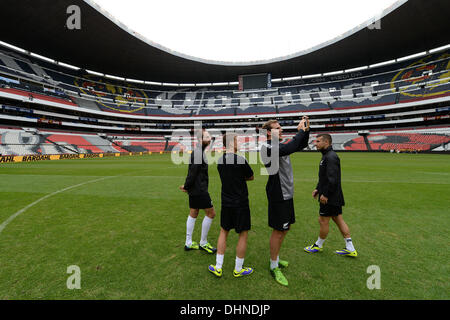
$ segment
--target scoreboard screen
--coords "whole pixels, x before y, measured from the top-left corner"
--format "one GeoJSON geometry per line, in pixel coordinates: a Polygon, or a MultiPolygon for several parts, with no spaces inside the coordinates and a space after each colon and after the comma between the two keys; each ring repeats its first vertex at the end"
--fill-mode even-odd
{"type": "Polygon", "coordinates": [[[265,73],[261,74],[257,74],[243,75],[239,76],[239,90],[260,89],[266,89],[271,88],[271,74],[269,73],[265,73]]]}

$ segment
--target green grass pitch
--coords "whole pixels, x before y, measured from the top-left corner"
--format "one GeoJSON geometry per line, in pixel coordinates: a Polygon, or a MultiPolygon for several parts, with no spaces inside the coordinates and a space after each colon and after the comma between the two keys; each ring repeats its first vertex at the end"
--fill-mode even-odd
{"type": "MultiPolygon", "coordinates": [[[[177,189],[184,181],[188,166],[172,164],[169,154],[129,157],[8,164],[0,165],[0,225],[19,212],[0,232],[0,299],[284,299],[450,299],[450,268],[449,233],[450,227],[450,159],[448,155],[341,153],[343,191],[347,204],[344,208],[344,217],[349,226],[359,256],[355,259],[335,255],[334,250],[344,248],[344,242],[336,226],[331,222],[330,233],[322,253],[315,255],[304,253],[303,247],[312,244],[318,237],[318,204],[310,195],[316,184],[320,153],[299,153],[291,156],[294,169],[296,222],[287,236],[281,251],[281,258],[289,261],[290,266],[283,272],[289,281],[289,288],[276,284],[269,272],[269,236],[271,231],[267,224],[266,176],[260,175],[260,165],[253,165],[255,181],[248,182],[252,222],[245,265],[254,267],[255,273],[249,277],[236,279],[232,276],[237,236],[233,230],[230,234],[224,265],[224,276],[219,280],[207,271],[207,266],[215,261],[215,256],[201,251],[183,251],[188,210],[188,196],[177,189]],[[81,289],[68,290],[66,283],[70,275],[66,269],[72,265],[80,266],[81,274],[81,289]],[[381,289],[368,290],[367,280],[372,275],[366,271],[371,264],[380,267],[381,289]],[[23,210],[29,205],[47,195],[52,195],[23,210]]],[[[220,225],[220,179],[215,165],[209,165],[210,192],[217,214],[210,231],[209,241],[216,246],[220,225]]],[[[203,213],[200,213],[193,239],[199,242],[203,213]]]]}

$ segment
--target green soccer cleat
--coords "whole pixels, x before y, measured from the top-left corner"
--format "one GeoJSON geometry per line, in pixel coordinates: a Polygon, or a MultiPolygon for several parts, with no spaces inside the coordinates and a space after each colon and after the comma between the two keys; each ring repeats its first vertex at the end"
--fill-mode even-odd
{"type": "Polygon", "coordinates": [[[357,252],[356,250],[352,251],[349,250],[345,248],[341,250],[336,250],[335,253],[342,256],[355,257],[357,257],[357,252]]]}
{"type": "Polygon", "coordinates": [[[283,260],[279,260],[278,262],[279,268],[287,268],[289,264],[288,261],[283,260]]]}
{"type": "Polygon", "coordinates": [[[270,271],[276,282],[284,286],[288,286],[288,281],[283,274],[280,269],[281,268],[274,268],[276,269],[271,269],[270,271]]]}
{"type": "Polygon", "coordinates": [[[210,254],[212,254],[216,253],[217,249],[215,248],[208,242],[208,243],[204,244],[206,245],[200,246],[200,250],[201,249],[205,251],[210,254]]]}
{"type": "MultiPolygon", "coordinates": [[[[278,260],[278,266],[280,269],[283,268],[287,268],[289,266],[289,262],[284,260],[278,260]]],[[[270,261],[269,263],[269,269],[270,267],[270,261]]]]}
{"type": "Polygon", "coordinates": [[[322,250],[324,249],[315,244],[312,245],[304,248],[304,251],[308,253],[316,253],[324,251],[322,250]]]}
{"type": "Polygon", "coordinates": [[[187,251],[194,250],[198,250],[199,248],[199,247],[198,243],[197,243],[193,241],[190,246],[185,245],[184,250],[187,251]]]}
{"type": "Polygon", "coordinates": [[[239,272],[235,270],[233,272],[234,277],[236,277],[236,278],[245,276],[249,275],[253,273],[254,269],[250,267],[243,267],[239,272]]]}
{"type": "Polygon", "coordinates": [[[215,265],[209,265],[208,270],[212,273],[217,277],[222,277],[222,269],[218,269],[215,265]]]}

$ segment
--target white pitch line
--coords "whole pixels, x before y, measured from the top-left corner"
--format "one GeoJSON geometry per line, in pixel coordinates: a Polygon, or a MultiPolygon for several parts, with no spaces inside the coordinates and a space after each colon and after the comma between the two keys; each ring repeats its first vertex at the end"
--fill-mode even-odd
{"type": "Polygon", "coordinates": [[[87,184],[96,182],[104,180],[109,178],[113,178],[116,176],[109,176],[107,177],[99,178],[71,186],[65,188],[46,195],[42,197],[23,208],[18,211],[12,215],[0,225],[0,233],[4,230],[7,225],[11,222],[18,216],[30,208],[42,201],[57,194],[61,193],[65,191],[79,187],[87,184]]]}

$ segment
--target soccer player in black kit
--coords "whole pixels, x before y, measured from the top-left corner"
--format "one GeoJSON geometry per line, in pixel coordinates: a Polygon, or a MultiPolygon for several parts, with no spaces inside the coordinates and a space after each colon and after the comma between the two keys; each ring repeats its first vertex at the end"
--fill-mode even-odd
{"type": "Polygon", "coordinates": [[[268,223],[272,230],[270,241],[270,271],[276,282],[284,286],[288,286],[288,281],[280,269],[288,267],[288,262],[279,258],[281,247],[285,237],[293,223],[295,223],[294,197],[294,175],[290,155],[303,149],[308,146],[309,136],[309,120],[307,116],[303,116],[297,128],[297,134],[286,144],[279,143],[282,139],[283,130],[280,124],[277,120],[270,120],[265,123],[262,128],[266,130],[267,138],[267,142],[261,148],[260,155],[269,175],[266,187],[266,193],[268,201],[268,223]]]}
{"type": "Polygon", "coordinates": [[[211,136],[204,128],[201,133],[200,142],[191,155],[188,173],[184,185],[180,186],[180,190],[189,194],[189,202],[190,212],[186,224],[186,240],[184,249],[187,251],[200,249],[205,251],[213,255],[217,250],[207,240],[208,233],[215,215],[215,211],[208,191],[208,185],[209,181],[208,174],[208,163],[204,152],[206,148],[211,142],[211,136]],[[205,216],[202,223],[202,228],[200,244],[192,240],[192,236],[194,229],[196,220],[200,209],[205,210],[205,216]]]}
{"type": "Polygon", "coordinates": [[[323,244],[328,234],[329,228],[329,222],[331,218],[336,224],[345,240],[346,248],[334,251],[339,255],[353,257],[357,257],[357,252],[353,245],[349,229],[342,217],[342,207],[345,203],[341,186],[341,175],[340,160],[337,154],[332,148],[332,137],[328,134],[319,134],[316,138],[315,143],[317,150],[322,153],[322,158],[319,167],[319,181],[315,189],[312,193],[313,198],[319,198],[320,205],[319,216],[320,231],[318,240],[312,245],[304,248],[304,252],[313,253],[323,252],[323,244]]]}
{"type": "Polygon", "coordinates": [[[235,267],[233,273],[235,278],[249,275],[253,273],[253,268],[243,266],[247,245],[248,232],[251,227],[251,222],[248,195],[247,182],[254,179],[254,175],[252,170],[245,158],[236,154],[238,149],[237,136],[234,132],[223,135],[224,146],[226,147],[226,153],[220,158],[217,166],[222,184],[221,195],[221,228],[217,246],[216,264],[208,266],[208,270],[216,276],[221,277],[223,273],[222,269],[226,245],[226,241],[230,230],[233,229],[240,235],[236,249],[236,254],[235,267]]]}

